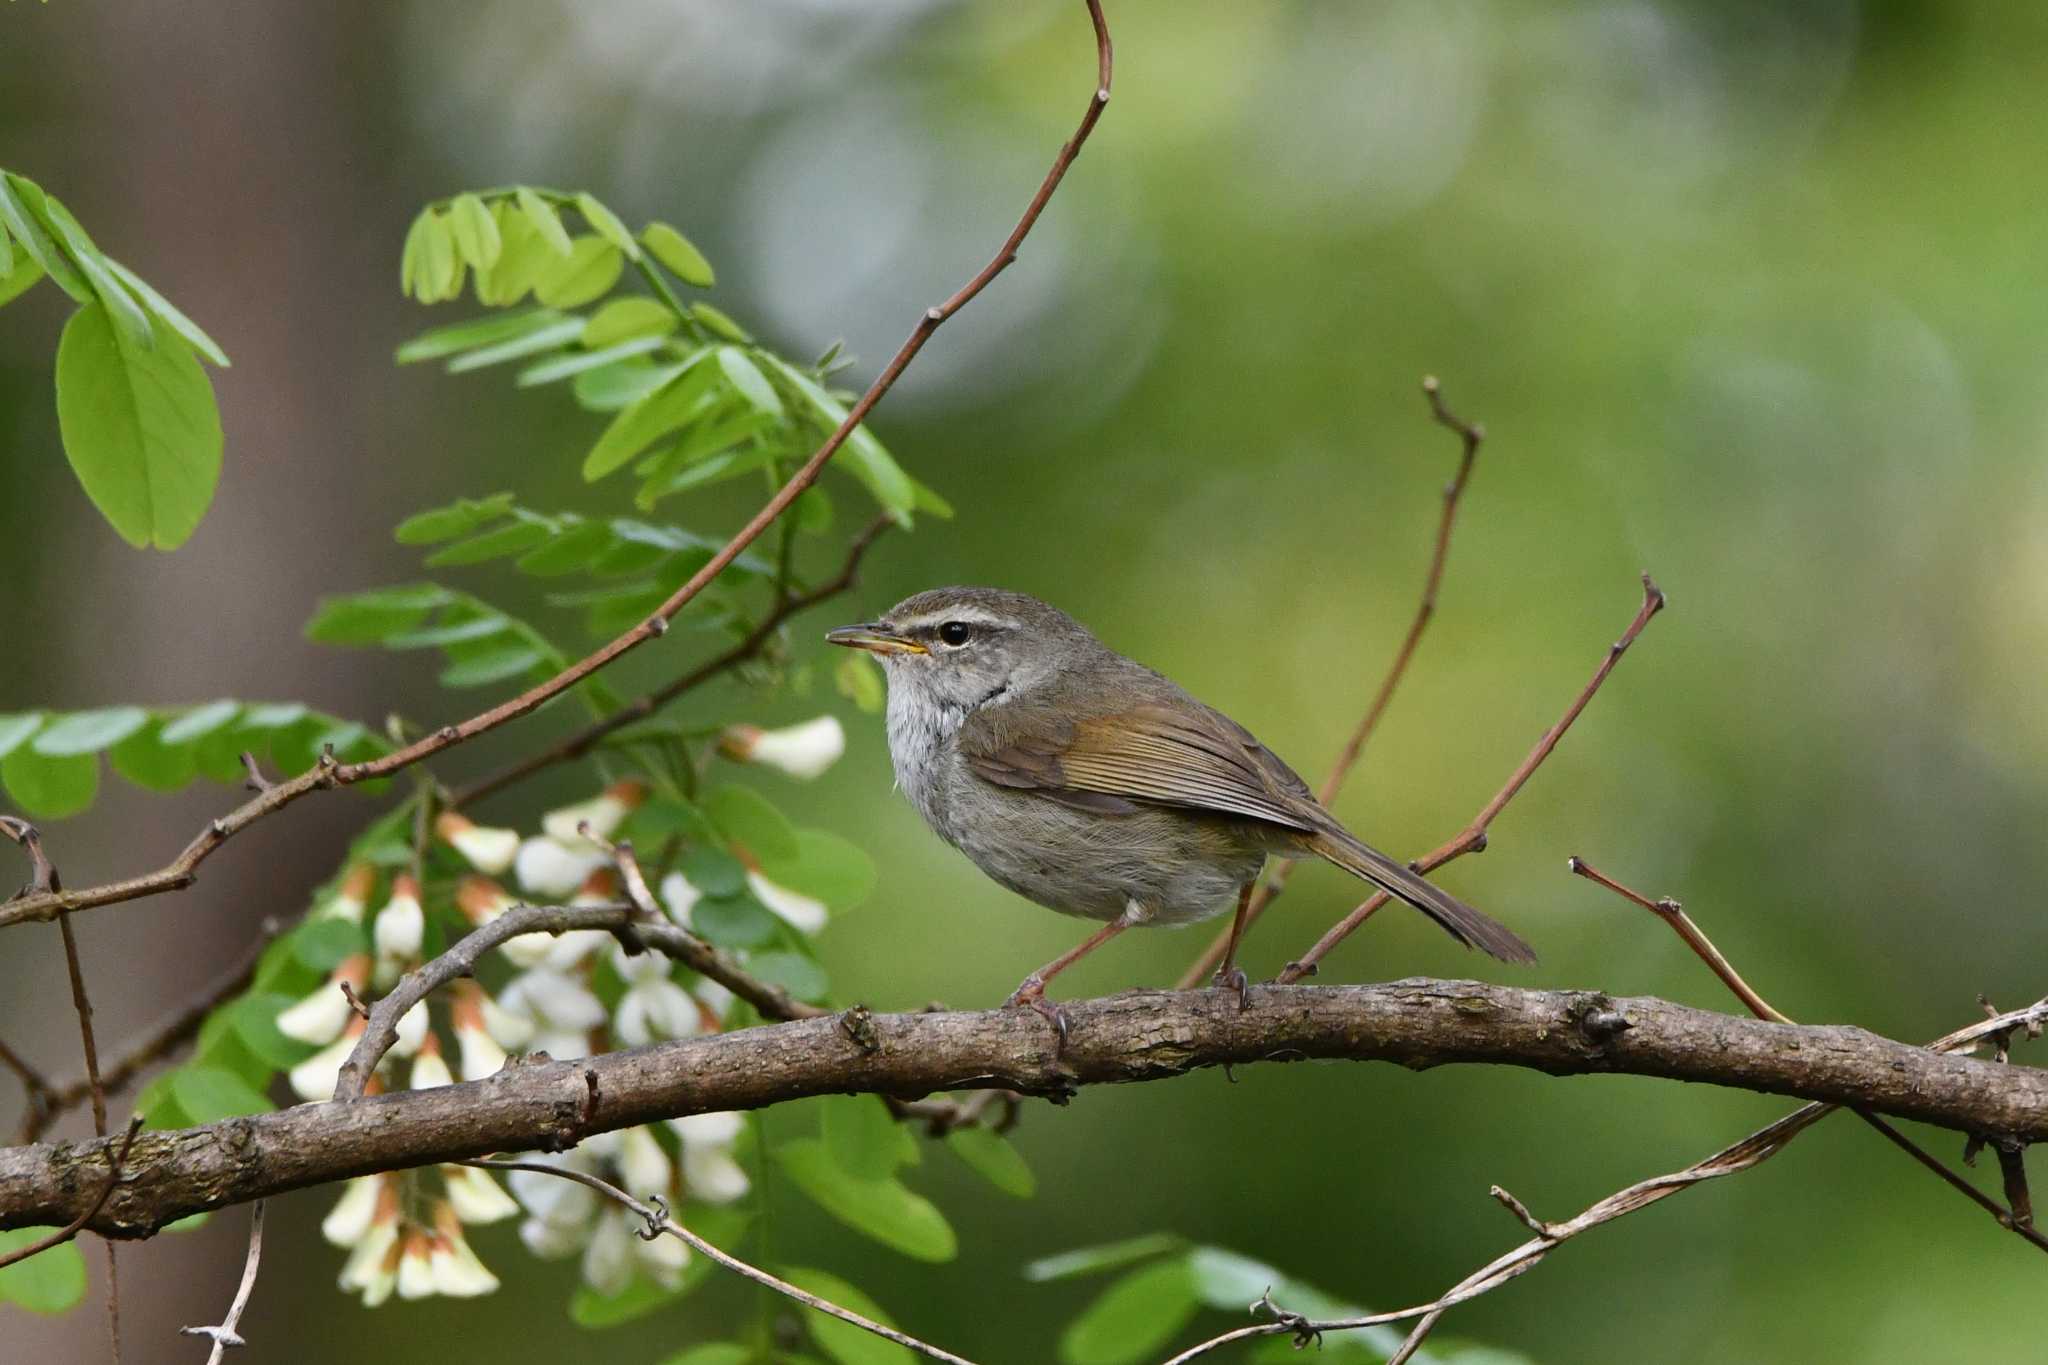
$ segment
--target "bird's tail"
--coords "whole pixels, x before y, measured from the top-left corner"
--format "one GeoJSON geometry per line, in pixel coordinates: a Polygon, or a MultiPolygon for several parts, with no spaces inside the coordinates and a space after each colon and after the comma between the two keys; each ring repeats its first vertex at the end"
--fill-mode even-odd
{"type": "Polygon", "coordinates": [[[1443,891],[1405,866],[1376,851],[1338,827],[1308,837],[1308,850],[1417,908],[1467,947],[1476,947],[1501,960],[1516,963],[1534,963],[1537,957],[1529,945],[1504,925],[1443,891]]]}

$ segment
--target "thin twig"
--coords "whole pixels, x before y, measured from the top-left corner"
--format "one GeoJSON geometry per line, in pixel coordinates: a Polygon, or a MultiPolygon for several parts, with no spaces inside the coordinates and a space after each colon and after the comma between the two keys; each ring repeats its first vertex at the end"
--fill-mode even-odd
{"type": "Polygon", "coordinates": [[[0,1270],[72,1239],[99,1213],[117,1185],[137,1134],[144,1120],[138,1115],[132,1118],[119,1147],[112,1150],[105,1179],[91,1203],[63,1227],[31,1244],[0,1254],[0,1270]]]}
{"type": "Polygon", "coordinates": [[[928,1358],[956,1365],[974,1365],[965,1359],[819,1297],[723,1251],[674,1220],[659,1195],[648,1205],[599,1177],[584,1172],[534,1161],[510,1159],[479,1158],[459,1163],[483,1169],[530,1172],[572,1180],[594,1190],[643,1218],[647,1226],[638,1234],[647,1241],[665,1233],[674,1236],[717,1264],[800,1304],[850,1324],[928,1358]]]}
{"type": "Polygon", "coordinates": [[[730,648],[680,677],[591,724],[548,749],[513,764],[454,793],[447,801],[448,809],[462,809],[552,766],[582,758],[618,729],[647,718],[708,681],[730,671],[760,655],[785,622],[796,615],[856,586],[861,560],[874,541],[895,523],[883,514],[872,520],[851,542],[839,573],[802,594],[781,595],[762,620],[730,648]]]}
{"type": "MultiPolygon", "coordinates": [[[[100,1076],[105,1093],[112,1095],[126,1088],[144,1068],[166,1057],[191,1040],[214,1010],[247,987],[265,950],[283,928],[281,920],[270,916],[261,923],[257,937],[230,968],[137,1042],[126,1049],[100,1076]]],[[[84,1101],[90,1093],[89,1079],[83,1076],[62,1084],[46,1084],[44,1102],[32,1106],[24,1122],[21,1141],[31,1142],[39,1138],[62,1113],[84,1101]]]]}
{"type": "MultiPolygon", "coordinates": [[[[1485,849],[1490,825],[1554,749],[1652,618],[1666,605],[1667,598],[1646,572],[1642,577],[1644,599],[1631,623],[1614,644],[1558,722],[1548,729],[1502,787],[1457,836],[1409,865],[1425,875],[1468,853],[1485,849]]],[[[1324,934],[1304,957],[1288,964],[1275,980],[1283,985],[1313,974],[1322,958],[1391,899],[1387,892],[1373,894],[1324,934]]]]}
{"type": "MultiPolygon", "coordinates": [[[[1459,417],[1444,404],[1436,376],[1426,376],[1421,384],[1435,421],[1460,436],[1462,454],[1452,480],[1443,489],[1440,516],[1420,602],[1401,645],[1356,727],[1342,748],[1317,796],[1324,807],[1332,806],[1387,709],[1435,612],[1457,513],[1485,434],[1482,426],[1459,417]]],[[[1282,861],[1254,891],[1246,909],[1243,928],[1246,932],[1282,892],[1296,864],[1282,861]]],[[[1200,985],[1214,972],[1227,948],[1229,931],[1221,931],[1176,984],[1180,990],[1200,985]]]]}
{"type": "Polygon", "coordinates": [[[251,1298],[261,1259],[265,1201],[257,1200],[253,1205],[249,1244],[241,1280],[228,1312],[220,1324],[212,1326],[185,1326],[180,1328],[180,1334],[209,1337],[213,1344],[206,1365],[219,1365],[227,1348],[246,1346],[246,1340],[238,1334],[239,1320],[251,1298]]]}
{"type": "Polygon", "coordinates": [[[328,752],[311,771],[274,785],[214,822],[168,865],[148,874],[76,892],[40,892],[0,906],[0,928],[31,920],[47,920],[60,912],[120,903],[190,886],[202,861],[239,830],[314,791],[388,776],[527,714],[647,641],[666,634],[670,620],[707,587],[806,491],[941,325],[969,303],[1011,263],[1099,119],[1110,98],[1114,54],[1100,0],[1085,0],[1096,39],[1098,81],[1074,135],[1063,145],[1017,223],[990,260],[950,297],[925,311],[903,344],[835,429],[754,516],[693,575],[642,622],[540,684],[459,723],[445,725],[385,755],[358,763],[338,764],[328,752]]]}
{"type": "MultiPolygon", "coordinates": [[[[1567,860],[1570,871],[1657,915],[1756,1017],[1771,1022],[1795,1025],[1797,1021],[1773,1007],[1742,978],[1729,961],[1673,898],[1652,899],[1573,856],[1567,860]]],[[[1939,1178],[1993,1216],[1997,1222],[2048,1252],[2048,1238],[2033,1230],[2030,1217],[2021,1217],[2018,1203],[2010,1210],[1981,1192],[1945,1164],[1869,1109],[1850,1105],[1850,1111],[1939,1178]]]]}
{"type": "MultiPolygon", "coordinates": [[[[1569,1220],[1550,1224],[1538,1219],[1519,1201],[1499,1190],[1495,1195],[1535,1236],[1475,1270],[1440,1297],[1428,1303],[1390,1313],[1317,1321],[1290,1314],[1285,1320],[1250,1325],[1221,1334],[1173,1357],[1166,1365],[1183,1365],[1235,1341],[1288,1333],[1303,1337],[1419,1318],[1417,1326],[1389,1363],[1408,1360],[1447,1309],[1491,1291],[1535,1267],[1555,1248],[1575,1236],[1706,1181],[1748,1170],[1777,1154],[1800,1133],[1838,1106],[1813,1102],[1682,1170],[1640,1181],[1594,1203],[1569,1220]]],[[[1928,1044],[1928,1051],[1947,1053],[1966,1051],[1988,1035],[2048,1017],[2048,998],[2023,1010],[1969,1026],[1928,1044]]]]}

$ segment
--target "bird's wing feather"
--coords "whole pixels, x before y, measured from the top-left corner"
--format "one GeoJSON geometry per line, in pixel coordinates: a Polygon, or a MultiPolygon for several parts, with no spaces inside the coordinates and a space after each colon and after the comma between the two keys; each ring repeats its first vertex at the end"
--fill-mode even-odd
{"type": "Polygon", "coordinates": [[[1027,714],[1009,708],[972,715],[961,731],[959,746],[972,772],[994,784],[1035,791],[1068,804],[1109,813],[1127,813],[1143,803],[1246,816],[1302,832],[1316,831],[1313,800],[1302,781],[1240,726],[1205,707],[1142,704],[1107,714],[1067,719],[1042,710],[1027,714]]]}

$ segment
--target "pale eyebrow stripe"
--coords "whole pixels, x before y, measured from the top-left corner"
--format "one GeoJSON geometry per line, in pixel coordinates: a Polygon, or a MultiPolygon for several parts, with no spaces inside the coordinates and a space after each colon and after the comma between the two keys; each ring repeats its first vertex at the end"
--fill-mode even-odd
{"type": "Polygon", "coordinates": [[[1003,618],[982,608],[971,606],[963,606],[956,609],[922,613],[899,622],[899,628],[909,629],[940,625],[948,621],[957,621],[988,626],[998,626],[1004,624],[1003,618]]]}

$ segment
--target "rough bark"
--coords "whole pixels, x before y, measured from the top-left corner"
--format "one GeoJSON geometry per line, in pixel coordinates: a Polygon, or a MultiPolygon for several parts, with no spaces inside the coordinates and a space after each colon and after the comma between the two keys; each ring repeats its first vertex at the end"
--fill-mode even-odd
{"type": "MultiPolygon", "coordinates": [[[[1646,998],[1612,998],[1596,992],[1523,990],[1473,982],[1417,979],[1377,985],[1255,988],[1243,1012],[1230,992],[1137,992],[1067,1005],[1072,1040],[1057,1058],[1046,1021],[1027,1010],[871,1015],[865,1009],[565,1062],[525,1060],[486,1081],[323,1104],[137,1137],[116,1189],[87,1226],[111,1236],[146,1236],[177,1217],[352,1176],[509,1150],[562,1148],[592,1133],[698,1112],[751,1109],[825,1093],[868,1092],[911,1098],[938,1091],[1001,1087],[1063,1100],[1082,1085],[1157,1080],[1207,1066],[1310,1059],[1383,1060],[1419,1069],[1455,1062],[1519,1065],[1557,1075],[1611,1072],[1693,1081],[1844,1104],[1987,1136],[2048,1140],[2048,1071],[1932,1053],[1854,1028],[1769,1024],[1646,998]]],[[[90,1205],[107,1178],[109,1141],[0,1149],[0,1228],[66,1224],[90,1205]]]]}

